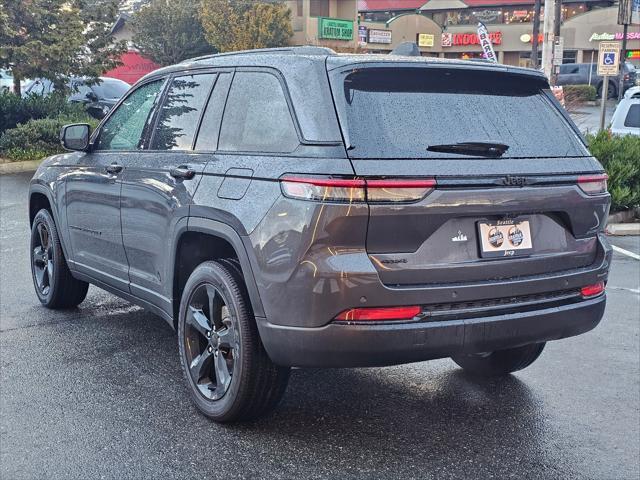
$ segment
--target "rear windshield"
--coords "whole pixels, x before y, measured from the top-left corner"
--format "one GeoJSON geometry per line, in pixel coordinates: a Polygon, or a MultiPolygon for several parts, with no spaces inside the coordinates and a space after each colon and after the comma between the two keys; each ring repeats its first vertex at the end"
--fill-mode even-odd
{"type": "Polygon", "coordinates": [[[126,82],[116,79],[100,79],[99,82],[91,86],[96,95],[101,99],[120,98],[127,92],[130,87],[126,82]]]}
{"type": "Polygon", "coordinates": [[[543,90],[545,84],[539,79],[487,71],[425,68],[366,68],[339,74],[332,80],[338,111],[351,158],[469,158],[476,155],[427,151],[428,146],[466,142],[487,142],[503,144],[510,148],[500,158],[584,156],[588,154],[582,142],[543,90]]]}

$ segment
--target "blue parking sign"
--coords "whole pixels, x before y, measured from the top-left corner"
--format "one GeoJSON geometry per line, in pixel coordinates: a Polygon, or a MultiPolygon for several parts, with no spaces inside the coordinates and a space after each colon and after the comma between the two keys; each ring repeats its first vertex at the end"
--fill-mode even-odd
{"type": "Polygon", "coordinates": [[[616,63],[616,53],[614,52],[605,52],[604,55],[603,63],[606,65],[615,65],[616,63]]]}

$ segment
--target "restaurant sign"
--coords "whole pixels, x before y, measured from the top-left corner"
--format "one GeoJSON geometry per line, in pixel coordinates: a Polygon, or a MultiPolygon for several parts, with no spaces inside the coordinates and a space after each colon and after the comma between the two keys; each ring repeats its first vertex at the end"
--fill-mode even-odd
{"type": "Polygon", "coordinates": [[[323,39],[346,40],[352,40],[354,32],[354,22],[350,20],[336,19],[335,18],[319,17],[318,20],[318,38],[323,39]]]}
{"type": "Polygon", "coordinates": [[[383,44],[392,44],[392,31],[390,30],[368,29],[368,43],[383,44]]]}
{"type": "MultiPolygon", "coordinates": [[[[477,33],[472,33],[442,33],[442,47],[462,46],[473,45],[480,45],[480,40],[477,33]]],[[[488,33],[491,44],[496,45],[502,44],[502,32],[498,31],[488,33]]]]}

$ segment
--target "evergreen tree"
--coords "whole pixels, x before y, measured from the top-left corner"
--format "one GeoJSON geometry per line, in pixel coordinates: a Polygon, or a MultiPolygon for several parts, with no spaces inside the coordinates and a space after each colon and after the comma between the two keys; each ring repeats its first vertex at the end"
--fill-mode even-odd
{"type": "Polygon", "coordinates": [[[286,45],[293,34],[291,23],[291,12],[281,1],[218,0],[201,0],[200,16],[207,40],[220,51],[232,51],[259,48],[278,47],[286,45]]]}
{"type": "Polygon", "coordinates": [[[180,62],[186,59],[210,53],[215,53],[215,49],[205,39],[203,30],[198,17],[198,3],[193,0],[152,0],[148,5],[144,6],[133,15],[132,22],[134,32],[133,43],[142,53],[160,65],[168,65],[180,62]]]}
{"type": "Polygon", "coordinates": [[[59,87],[64,87],[69,76],[86,76],[94,78],[119,64],[119,57],[126,47],[124,42],[114,43],[110,30],[117,14],[117,0],[2,0],[0,11],[6,15],[6,28],[0,28],[0,67],[11,69],[14,77],[14,91],[19,93],[21,80],[28,77],[42,77],[50,79],[59,87]]]}

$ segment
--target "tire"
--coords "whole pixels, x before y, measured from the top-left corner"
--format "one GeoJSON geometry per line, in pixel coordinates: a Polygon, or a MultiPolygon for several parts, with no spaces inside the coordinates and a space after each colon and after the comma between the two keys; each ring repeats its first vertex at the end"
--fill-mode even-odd
{"type": "Polygon", "coordinates": [[[195,269],[186,283],[181,300],[178,323],[178,336],[180,360],[193,402],[203,414],[217,422],[224,423],[252,420],[267,414],[277,406],[286,389],[290,371],[289,367],[279,367],[270,360],[261,342],[242,276],[234,261],[227,260],[204,262],[195,269]]]}
{"type": "Polygon", "coordinates": [[[54,220],[48,210],[42,209],[36,215],[32,224],[30,247],[30,257],[32,276],[36,293],[41,303],[47,308],[58,309],[76,307],[86,298],[89,284],[74,278],[69,270],[61,245],[60,240],[54,220]]]}
{"type": "Polygon", "coordinates": [[[461,355],[452,357],[452,360],[466,371],[474,375],[483,376],[497,376],[506,375],[525,368],[532,364],[541,354],[545,346],[545,342],[508,349],[495,351],[490,353],[461,355]]]}
{"type": "MultiPolygon", "coordinates": [[[[607,95],[608,99],[617,98],[617,87],[613,82],[609,82],[609,86],[608,88],[607,95]]],[[[602,98],[603,83],[601,83],[597,88],[597,98],[602,98]]]]}

